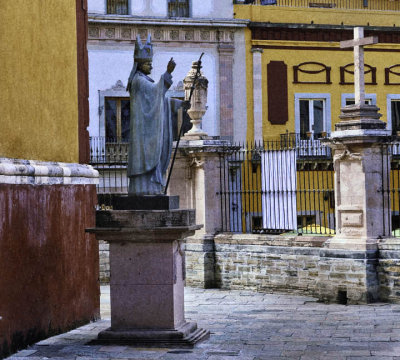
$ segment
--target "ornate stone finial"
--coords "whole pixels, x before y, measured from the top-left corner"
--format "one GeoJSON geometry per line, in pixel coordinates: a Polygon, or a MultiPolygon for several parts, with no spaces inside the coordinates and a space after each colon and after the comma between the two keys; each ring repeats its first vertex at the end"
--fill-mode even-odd
{"type": "MultiPolygon", "coordinates": [[[[206,111],[208,82],[207,78],[200,71],[200,75],[197,80],[195,84],[190,104],[191,106],[187,112],[191,119],[192,126],[191,130],[184,135],[186,136],[208,136],[201,128],[202,118],[206,111]]],[[[193,85],[195,78],[197,70],[198,65],[198,61],[194,61],[192,64],[192,67],[183,81],[185,92],[185,100],[189,100],[191,89],[193,85]]]]}
{"type": "Polygon", "coordinates": [[[151,43],[151,38],[150,34],[149,34],[145,45],[143,45],[141,40],[140,35],[137,35],[135,43],[134,59],[136,63],[137,62],[152,61],[153,55],[153,46],[151,43]]]}

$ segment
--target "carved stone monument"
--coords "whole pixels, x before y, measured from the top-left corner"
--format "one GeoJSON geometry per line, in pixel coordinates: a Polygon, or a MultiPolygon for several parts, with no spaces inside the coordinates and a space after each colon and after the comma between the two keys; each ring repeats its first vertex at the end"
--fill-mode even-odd
{"type": "MultiPolygon", "coordinates": [[[[220,229],[221,220],[220,203],[220,198],[216,195],[219,190],[220,162],[219,154],[230,142],[208,136],[201,128],[201,120],[207,109],[207,92],[208,80],[201,72],[200,77],[196,80],[188,112],[192,120],[193,127],[181,140],[169,189],[170,194],[179,193],[182,206],[190,208],[196,208],[196,222],[205,225],[197,230],[195,235],[186,239],[187,271],[187,277],[186,281],[190,286],[213,287],[215,283],[214,274],[214,236],[220,229]]],[[[193,62],[192,67],[184,80],[185,92],[185,99],[188,100],[196,74],[198,62],[193,62]]]]}
{"type": "Polygon", "coordinates": [[[110,250],[111,327],[100,333],[94,343],[168,347],[192,346],[197,342],[208,337],[209,331],[198,329],[196,323],[186,321],[184,315],[184,296],[185,266],[184,239],[202,226],[195,225],[195,210],[179,209],[179,197],[161,195],[165,182],[164,178],[170,159],[172,143],[171,103],[165,98],[165,92],[172,83],[171,73],[176,66],[172,58],[168,64],[167,69],[157,84],[147,76],[151,70],[152,49],[150,40],[143,46],[138,37],[135,49],[135,62],[127,85],[131,95],[131,140],[128,159],[129,196],[111,196],[113,210],[96,212],[96,228],[88,230],[96,234],[97,239],[109,242],[110,250]]]}
{"type": "Polygon", "coordinates": [[[195,84],[193,84],[195,80],[197,68],[200,64],[196,61],[192,63],[192,68],[187,75],[183,81],[185,90],[185,100],[189,100],[192,86],[194,86],[192,97],[190,103],[190,108],[187,112],[191,119],[192,127],[189,131],[185,134],[184,139],[193,139],[196,137],[207,136],[207,133],[202,130],[202,118],[206,111],[208,82],[207,78],[201,73],[197,79],[195,84]]]}
{"type": "Polygon", "coordinates": [[[378,43],[376,38],[363,38],[363,28],[354,28],[355,40],[341,42],[342,49],[351,46],[355,48],[354,53],[354,59],[355,104],[342,108],[339,122],[331,136],[329,145],[333,150],[335,174],[335,195],[336,235],[326,243],[327,250],[323,251],[319,270],[324,274],[323,266],[330,268],[329,281],[324,279],[319,283],[320,299],[330,301],[336,297],[346,297],[347,303],[366,303],[378,299],[379,286],[376,269],[378,243],[382,238],[390,236],[389,216],[383,216],[385,198],[382,189],[386,188],[387,177],[381,175],[387,173],[388,157],[387,147],[382,146],[390,133],[386,128],[386,124],[380,120],[379,108],[373,105],[365,105],[364,68],[363,45],[378,43]],[[335,274],[335,269],[340,269],[344,267],[365,274],[355,282],[354,279],[347,281],[339,271],[335,274]]]}

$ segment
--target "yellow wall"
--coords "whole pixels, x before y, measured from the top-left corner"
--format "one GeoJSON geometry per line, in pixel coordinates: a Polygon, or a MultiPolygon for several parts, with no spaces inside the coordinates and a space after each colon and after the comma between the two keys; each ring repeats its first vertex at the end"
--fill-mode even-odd
{"type": "Polygon", "coordinates": [[[78,113],[77,80],[76,9],[75,0],[19,0],[5,1],[1,0],[0,5],[0,58],[1,70],[0,93],[0,118],[1,128],[0,157],[6,157],[71,162],[78,162],[78,113]]]}
{"type": "MultiPolygon", "coordinates": [[[[248,119],[247,140],[254,140],[253,121],[253,68],[251,48],[267,46],[288,46],[293,48],[280,49],[264,48],[262,56],[263,134],[264,139],[275,139],[287,131],[295,132],[295,117],[294,110],[296,93],[329,93],[331,97],[331,129],[326,129],[330,132],[334,130],[334,124],[339,121],[342,93],[354,93],[354,85],[340,85],[340,67],[354,62],[352,51],[340,51],[338,42],[283,41],[269,40],[251,40],[251,30],[246,29],[245,35],[246,43],[247,99],[248,119]],[[271,61],[284,61],[287,66],[288,74],[288,101],[289,119],[285,125],[272,125],[268,120],[267,64],[271,61]],[[319,62],[331,67],[331,84],[293,84],[293,66],[304,62],[319,62]],[[295,47],[329,48],[327,50],[304,50],[295,47]]],[[[400,12],[354,11],[349,11],[329,9],[314,9],[284,8],[263,6],[237,5],[235,9],[236,18],[247,18],[254,22],[299,23],[306,23],[312,20],[316,24],[331,24],[340,21],[361,25],[369,23],[371,25],[387,26],[400,25],[400,12]]],[[[382,115],[382,120],[386,122],[386,94],[400,94],[400,85],[384,85],[384,68],[400,63],[400,44],[382,44],[373,45],[374,52],[365,50],[365,63],[377,68],[376,81],[378,85],[366,85],[366,93],[376,94],[377,104],[382,115]],[[385,50],[381,52],[375,50],[385,50]],[[394,50],[398,52],[389,52],[394,50]]]]}
{"type": "MultiPolygon", "coordinates": [[[[331,97],[331,106],[330,110],[331,118],[331,129],[327,129],[329,132],[334,130],[334,124],[341,120],[339,119],[341,104],[341,94],[346,93],[354,93],[354,85],[340,85],[340,66],[344,66],[354,61],[352,52],[348,51],[344,52],[339,50],[339,43],[320,43],[312,42],[254,41],[253,45],[273,45],[278,46],[282,45],[322,47],[331,47],[333,51],[327,50],[322,51],[314,50],[282,49],[264,50],[262,57],[263,115],[263,129],[265,138],[274,137],[285,132],[287,129],[290,133],[295,131],[294,111],[296,93],[329,93],[331,97]],[[280,61],[284,61],[288,68],[288,99],[289,121],[284,125],[273,125],[269,122],[267,117],[268,111],[267,72],[267,64],[273,60],[280,61]],[[331,67],[331,84],[293,84],[293,66],[304,62],[319,62],[331,67]]],[[[380,109],[383,121],[387,121],[386,112],[386,98],[387,94],[400,94],[400,85],[384,85],[384,68],[399,63],[400,54],[400,44],[379,44],[374,46],[374,49],[387,49],[385,48],[397,49],[399,52],[373,52],[365,51],[365,63],[377,68],[376,79],[377,85],[366,85],[366,93],[376,94],[377,105],[380,109]]],[[[366,81],[370,78],[366,75],[366,81]]]]}
{"type": "MultiPolygon", "coordinates": [[[[315,24],[345,25],[370,26],[400,26],[400,12],[390,11],[355,10],[312,8],[280,7],[274,6],[234,5],[235,18],[242,19],[249,19],[254,22],[288,23],[315,24]]],[[[386,0],[390,5],[390,1],[386,0]]]]}

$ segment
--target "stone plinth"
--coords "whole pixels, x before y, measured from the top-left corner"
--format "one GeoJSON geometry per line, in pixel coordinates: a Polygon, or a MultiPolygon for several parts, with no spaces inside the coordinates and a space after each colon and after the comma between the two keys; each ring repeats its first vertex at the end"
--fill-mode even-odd
{"type": "Polygon", "coordinates": [[[379,120],[380,115],[376,106],[367,105],[359,106],[355,105],[342,108],[341,119],[331,136],[329,145],[332,149],[335,173],[335,199],[336,235],[325,246],[330,249],[325,255],[321,256],[321,270],[327,269],[326,279],[322,270],[320,274],[319,293],[321,300],[331,300],[335,298],[340,302],[363,303],[377,300],[379,287],[376,268],[378,256],[377,252],[379,240],[390,236],[390,216],[386,213],[389,202],[389,193],[382,190],[388,188],[389,155],[387,149],[383,144],[391,133],[385,129],[386,124],[379,120]],[[357,274],[357,277],[348,281],[343,269],[350,273],[357,274]]]}
{"type": "Polygon", "coordinates": [[[336,235],[329,243],[329,248],[355,250],[377,250],[378,239],[390,236],[390,221],[389,216],[384,216],[385,207],[388,203],[388,193],[384,194],[382,190],[388,188],[387,177],[389,163],[387,147],[383,146],[390,132],[385,129],[385,123],[379,120],[378,107],[366,105],[363,106],[349,106],[342,109],[341,121],[336,126],[336,131],[332,133],[330,140],[330,146],[333,150],[333,157],[335,172],[335,195],[336,235]]]}
{"type": "Polygon", "coordinates": [[[169,188],[170,194],[179,194],[181,207],[196,208],[196,222],[204,225],[201,229],[197,230],[194,237],[189,238],[186,244],[187,253],[187,276],[186,283],[191,286],[210,288],[215,286],[214,275],[214,236],[221,228],[221,199],[218,194],[220,190],[220,154],[224,147],[229,145],[229,141],[216,139],[205,139],[189,140],[185,138],[181,140],[169,188]]]}
{"type": "Polygon", "coordinates": [[[95,343],[110,344],[126,344],[146,346],[190,346],[209,335],[208,331],[198,329],[196,323],[186,321],[184,315],[184,238],[194,233],[200,226],[195,225],[195,210],[112,210],[110,211],[98,211],[96,217],[96,228],[91,230],[96,234],[97,239],[107,241],[110,245],[110,267],[111,277],[110,281],[111,299],[111,328],[100,333],[95,343]]]}

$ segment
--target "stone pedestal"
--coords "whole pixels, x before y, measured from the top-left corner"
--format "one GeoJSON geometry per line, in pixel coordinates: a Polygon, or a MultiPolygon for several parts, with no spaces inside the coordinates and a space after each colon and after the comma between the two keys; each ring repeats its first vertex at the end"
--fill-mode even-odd
{"type": "Polygon", "coordinates": [[[320,269],[320,299],[325,300],[332,300],[336,297],[339,302],[360,303],[370,302],[378,299],[379,284],[377,278],[376,268],[378,256],[378,242],[382,239],[390,236],[390,214],[388,214],[389,194],[381,190],[388,188],[389,155],[386,147],[382,146],[390,134],[385,128],[386,124],[379,120],[380,115],[377,107],[368,105],[362,106],[349,106],[342,109],[341,119],[331,136],[329,145],[333,151],[335,174],[335,197],[336,235],[325,245],[330,250],[321,255],[320,269]],[[329,274],[328,278],[323,275],[329,274]]]}
{"type": "Polygon", "coordinates": [[[111,277],[110,281],[111,299],[111,327],[100,333],[94,343],[109,344],[124,344],[146,346],[193,346],[196,342],[209,336],[209,332],[198,328],[196,323],[186,321],[184,315],[184,238],[194,233],[200,226],[195,225],[195,210],[112,210],[110,211],[98,211],[96,217],[96,228],[91,230],[95,233],[98,240],[106,240],[110,245],[110,265],[111,277]]]}
{"type": "Polygon", "coordinates": [[[215,286],[214,275],[215,260],[214,255],[214,236],[221,228],[221,199],[218,193],[220,189],[220,154],[224,146],[229,145],[228,141],[216,139],[208,139],[188,140],[184,138],[180,144],[170,183],[169,190],[170,194],[179,194],[182,208],[196,208],[196,223],[205,225],[200,229],[196,231],[195,236],[188,238],[186,243],[187,271],[186,283],[191,286],[209,288],[215,286]]]}

